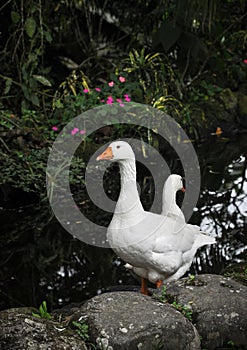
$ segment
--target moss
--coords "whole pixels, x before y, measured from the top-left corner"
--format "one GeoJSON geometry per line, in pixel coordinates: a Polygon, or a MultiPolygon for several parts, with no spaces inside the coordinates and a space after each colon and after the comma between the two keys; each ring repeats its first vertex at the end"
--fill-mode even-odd
{"type": "Polygon", "coordinates": [[[232,92],[229,88],[222,90],[217,96],[217,99],[221,104],[226,111],[232,114],[233,113],[234,115],[237,111],[238,101],[236,94],[232,92]]]}
{"type": "Polygon", "coordinates": [[[224,276],[226,277],[230,277],[239,282],[245,285],[247,285],[247,264],[245,263],[237,263],[239,264],[234,264],[227,268],[224,272],[224,276]]]}
{"type": "Polygon", "coordinates": [[[239,93],[239,106],[238,104],[239,111],[239,115],[242,117],[247,117],[247,96],[241,93],[240,95],[239,93]]]}

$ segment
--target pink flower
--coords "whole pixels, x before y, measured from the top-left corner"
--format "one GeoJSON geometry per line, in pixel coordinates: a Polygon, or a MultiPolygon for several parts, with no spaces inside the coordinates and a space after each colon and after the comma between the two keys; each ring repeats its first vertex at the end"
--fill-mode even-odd
{"type": "Polygon", "coordinates": [[[119,98],[117,98],[116,101],[120,103],[123,101],[119,98]]]}
{"type": "Polygon", "coordinates": [[[113,87],[114,86],[114,82],[112,81],[108,83],[109,88],[110,87],[113,87]]]}
{"type": "Polygon", "coordinates": [[[124,103],[120,103],[119,106],[124,107],[124,103]]]}
{"type": "Polygon", "coordinates": [[[95,91],[100,92],[101,92],[101,88],[97,88],[99,87],[95,88],[95,91]]]}
{"type": "Polygon", "coordinates": [[[80,130],[80,134],[82,134],[82,135],[86,133],[86,131],[84,130],[80,130]]]}
{"type": "Polygon", "coordinates": [[[52,129],[54,131],[58,131],[58,127],[57,126],[53,126],[52,129]]]}
{"type": "Polygon", "coordinates": [[[247,59],[246,59],[242,62],[245,64],[247,64],[247,59]]]}
{"type": "Polygon", "coordinates": [[[101,99],[100,102],[105,102],[105,100],[103,99],[101,99]]]}
{"type": "Polygon", "coordinates": [[[119,80],[122,84],[123,83],[127,80],[123,77],[121,76],[120,75],[119,80]]]}
{"type": "Polygon", "coordinates": [[[106,104],[111,104],[115,101],[114,100],[112,96],[108,96],[107,99],[106,104]]]}
{"type": "Polygon", "coordinates": [[[74,128],[71,132],[71,135],[75,135],[79,130],[78,128],[74,128]]]}
{"type": "Polygon", "coordinates": [[[126,102],[130,102],[131,100],[131,99],[128,94],[126,94],[124,95],[125,99],[126,102]]]}
{"type": "Polygon", "coordinates": [[[89,89],[84,89],[83,92],[85,93],[89,93],[89,89]]]}

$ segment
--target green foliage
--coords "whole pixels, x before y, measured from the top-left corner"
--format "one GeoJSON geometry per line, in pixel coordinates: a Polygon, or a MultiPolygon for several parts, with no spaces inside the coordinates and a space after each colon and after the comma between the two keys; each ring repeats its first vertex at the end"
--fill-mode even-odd
{"type": "Polygon", "coordinates": [[[222,346],[222,349],[227,350],[227,349],[230,350],[242,350],[245,348],[241,346],[239,347],[240,346],[236,346],[235,342],[232,340],[227,340],[229,341],[225,341],[222,346]]]}
{"type": "Polygon", "coordinates": [[[89,326],[83,322],[80,322],[74,321],[71,323],[75,326],[76,330],[76,333],[85,341],[87,341],[89,338],[89,326]]]}
{"type": "MultiPolygon", "coordinates": [[[[246,33],[242,26],[245,16],[244,2],[239,3],[235,0],[227,1],[220,5],[213,1],[181,0],[154,2],[150,0],[144,2],[138,1],[134,5],[130,2],[120,4],[114,0],[96,1],[90,6],[86,3],[77,1],[69,2],[46,2],[31,0],[22,4],[16,0],[1,7],[4,28],[0,60],[3,73],[1,77],[4,82],[1,87],[3,91],[3,102],[5,106],[14,106],[14,112],[23,109],[35,109],[49,115],[53,93],[61,82],[69,78],[72,90],[74,75],[89,75],[93,82],[103,81],[120,63],[126,62],[126,71],[138,77],[138,79],[131,79],[142,86],[136,89],[136,97],[143,94],[142,99],[146,104],[158,99],[162,96],[172,96],[180,99],[187,95],[187,90],[197,81],[202,79],[213,85],[216,76],[220,83],[232,86],[245,81],[246,71],[243,61],[246,48],[246,33]],[[231,8],[237,8],[233,14],[231,8]],[[98,14],[107,13],[105,17],[98,14]],[[145,17],[145,26],[142,22],[145,17]]],[[[59,97],[56,102],[58,108],[60,101],[59,97]]]]}
{"type": "Polygon", "coordinates": [[[34,108],[40,109],[45,100],[49,95],[49,89],[52,85],[51,79],[47,77],[50,71],[49,67],[45,68],[43,64],[44,58],[44,47],[52,41],[51,32],[45,22],[44,15],[48,9],[43,7],[42,2],[32,1],[26,2],[22,5],[17,1],[13,1],[12,6],[12,10],[10,14],[11,23],[9,23],[9,38],[6,38],[5,45],[2,49],[4,56],[5,62],[1,62],[4,67],[5,74],[1,77],[5,80],[5,87],[3,95],[4,99],[10,99],[16,110],[34,108]],[[15,64],[9,64],[12,60],[15,64]]]}
{"type": "MultiPolygon", "coordinates": [[[[101,2],[97,0],[90,5],[82,1],[61,1],[53,2],[32,0],[24,2],[13,0],[4,4],[0,9],[3,26],[0,50],[1,78],[0,153],[3,164],[1,169],[0,183],[10,183],[27,191],[42,191],[47,152],[41,149],[49,147],[56,136],[66,123],[81,113],[110,101],[109,96],[115,102],[121,99],[125,105],[130,100],[150,105],[172,116],[195,139],[199,137],[198,129],[206,124],[204,110],[199,110],[198,103],[214,98],[224,88],[238,89],[246,80],[247,72],[245,58],[247,35],[243,28],[245,13],[244,3],[232,0],[218,4],[213,1],[181,0],[154,2],[150,0],[144,2],[138,1],[134,5],[129,1],[122,3],[112,0],[101,2]],[[126,78],[125,82],[119,81],[119,77],[126,78]],[[231,8],[237,9],[233,14],[231,8]],[[100,16],[104,12],[108,16],[100,16]]],[[[71,177],[76,184],[79,180],[79,167],[76,159],[78,173],[71,177]]],[[[124,135],[125,129],[120,127],[118,135],[124,135]]],[[[87,136],[84,146],[92,140],[87,136]]]]}
{"type": "Polygon", "coordinates": [[[191,308],[190,307],[186,305],[182,305],[174,301],[172,304],[173,307],[184,315],[188,320],[192,321],[192,317],[193,313],[191,308]]]}
{"type": "Polygon", "coordinates": [[[43,301],[39,308],[39,314],[35,313],[32,313],[32,316],[45,319],[51,319],[51,316],[49,312],[48,314],[46,301],[43,301]]]}
{"type": "Polygon", "coordinates": [[[167,302],[168,297],[167,293],[166,286],[163,286],[161,291],[161,295],[155,295],[156,298],[160,301],[165,303],[166,302],[167,302]]]}
{"type": "Polygon", "coordinates": [[[230,266],[224,274],[225,277],[229,277],[234,279],[242,283],[243,284],[247,285],[247,269],[246,264],[243,263],[243,265],[241,264],[230,266]]]}
{"type": "Polygon", "coordinates": [[[223,89],[220,87],[219,86],[208,83],[206,81],[202,80],[197,87],[194,87],[192,88],[190,93],[191,97],[193,100],[195,102],[199,100],[207,100],[211,97],[215,96],[217,93],[222,91],[223,89]]]}
{"type": "Polygon", "coordinates": [[[110,104],[117,102],[124,105],[130,101],[132,95],[138,86],[138,83],[129,81],[125,74],[121,75],[110,74],[108,81],[109,82],[101,83],[94,87],[88,83],[85,77],[83,79],[81,75],[74,76],[74,80],[73,83],[69,80],[63,82],[55,94],[53,102],[54,110],[54,116],[53,120],[55,124],[59,117],[60,124],[65,124],[76,116],[92,108],[106,104],[110,104]]]}
{"type": "Polygon", "coordinates": [[[141,51],[133,50],[129,53],[129,57],[124,60],[120,66],[123,71],[128,73],[131,80],[139,83],[139,89],[135,93],[135,101],[153,105],[158,99],[163,98],[164,106],[167,101],[172,100],[176,102],[175,96],[179,96],[180,92],[176,83],[177,79],[176,74],[171,66],[169,61],[165,55],[160,53],[151,54],[146,52],[144,48],[141,51]]]}
{"type": "Polygon", "coordinates": [[[160,302],[167,303],[171,304],[174,308],[180,312],[187,318],[191,321],[192,321],[192,318],[193,314],[192,310],[189,306],[180,304],[175,301],[173,296],[167,293],[167,290],[165,286],[164,285],[161,291],[161,295],[154,295],[160,302]]]}
{"type": "Polygon", "coordinates": [[[45,147],[44,149],[32,149],[27,153],[17,150],[14,151],[11,157],[6,156],[2,157],[2,160],[0,176],[0,184],[9,184],[16,188],[21,189],[26,192],[39,192],[40,194],[44,193],[45,189],[45,173],[48,151],[45,147]]]}

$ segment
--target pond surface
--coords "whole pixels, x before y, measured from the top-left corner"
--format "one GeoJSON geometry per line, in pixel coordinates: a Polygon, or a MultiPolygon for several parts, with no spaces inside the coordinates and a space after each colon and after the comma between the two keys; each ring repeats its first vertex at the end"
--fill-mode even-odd
{"type": "MultiPolygon", "coordinates": [[[[72,302],[79,302],[108,289],[120,288],[124,289],[128,286],[138,285],[139,281],[124,268],[124,264],[111,250],[92,246],[79,241],[66,232],[52,215],[47,201],[42,204],[33,203],[33,199],[27,198],[24,193],[19,193],[15,199],[1,202],[1,230],[0,243],[1,247],[0,272],[0,309],[21,306],[39,306],[43,300],[47,301],[50,309],[62,306],[72,302]]],[[[247,150],[246,135],[242,134],[230,139],[216,137],[195,146],[201,169],[201,190],[199,200],[192,216],[190,222],[201,226],[203,230],[214,233],[217,237],[217,245],[201,249],[197,254],[189,272],[194,273],[212,273],[221,274],[230,269],[233,265],[238,268],[244,267],[246,273],[247,238],[246,225],[247,199],[247,163],[246,158],[247,150]]],[[[141,198],[146,209],[151,206],[153,197],[152,193],[153,189],[152,181],[142,168],[138,166],[138,180],[141,190],[141,198]]],[[[110,216],[96,210],[89,204],[83,191],[75,196],[79,207],[88,211],[90,216],[101,216],[106,225],[110,221],[110,216]]],[[[119,182],[118,169],[113,166],[114,180],[110,185],[117,188],[119,182]]],[[[172,172],[179,171],[175,161],[166,158],[172,172]]],[[[118,189],[111,191],[113,200],[117,198],[118,189]]]]}

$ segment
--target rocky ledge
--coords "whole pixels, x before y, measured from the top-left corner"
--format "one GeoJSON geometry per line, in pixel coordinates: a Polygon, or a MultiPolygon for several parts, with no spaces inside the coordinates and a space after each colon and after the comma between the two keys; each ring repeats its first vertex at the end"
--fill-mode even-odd
{"type": "Polygon", "coordinates": [[[191,278],[185,278],[169,284],[158,291],[154,291],[152,297],[133,292],[111,292],[96,296],[81,305],[70,305],[53,313],[50,320],[32,316],[33,308],[22,308],[0,311],[0,345],[1,350],[18,349],[34,350],[39,349],[60,349],[81,350],[85,349],[118,350],[160,350],[235,349],[247,349],[247,320],[246,316],[247,302],[247,287],[231,279],[216,275],[202,275],[191,278]]]}

